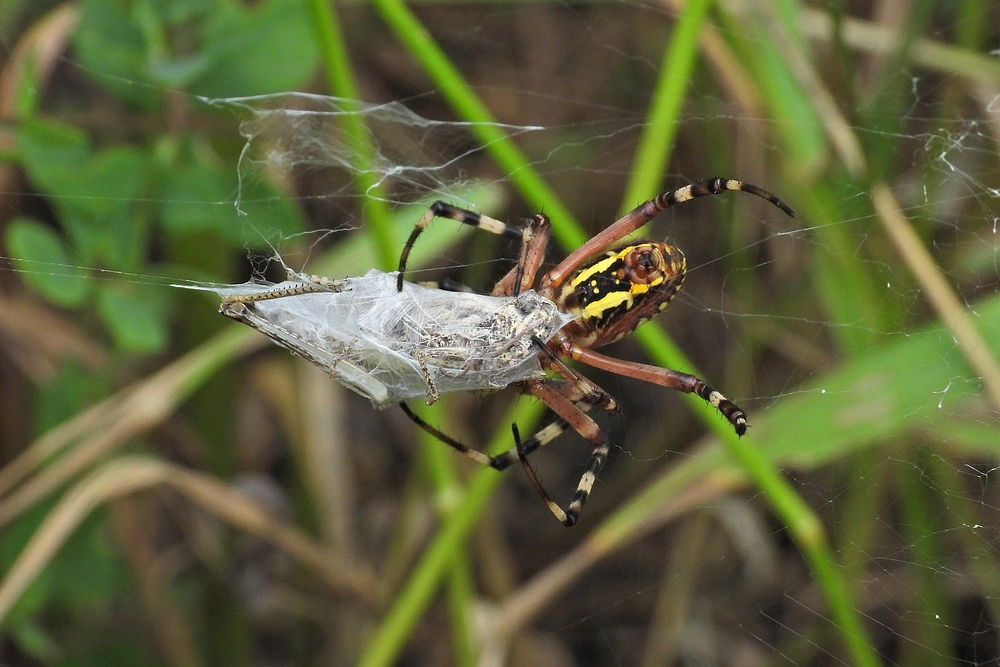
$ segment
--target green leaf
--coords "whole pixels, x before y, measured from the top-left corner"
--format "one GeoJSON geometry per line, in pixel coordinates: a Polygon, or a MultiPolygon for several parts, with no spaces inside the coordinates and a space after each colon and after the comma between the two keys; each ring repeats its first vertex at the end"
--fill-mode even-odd
{"type": "Polygon", "coordinates": [[[52,202],[59,214],[59,219],[74,247],[79,263],[103,265],[110,268],[131,270],[137,268],[145,238],[145,227],[132,210],[146,185],[150,167],[150,158],[144,151],[130,147],[114,147],[92,156],[85,134],[76,128],[49,121],[32,120],[25,123],[18,131],[23,163],[32,181],[45,193],[53,196],[52,202]]]}
{"type": "Polygon", "coordinates": [[[21,161],[31,180],[38,188],[49,194],[62,194],[62,188],[67,184],[71,183],[78,167],[89,159],[91,153],[88,139],[85,133],[78,128],[50,120],[40,119],[28,119],[22,123],[17,132],[21,161]]]}
{"type": "Polygon", "coordinates": [[[202,52],[213,62],[207,74],[192,85],[191,92],[213,98],[255,95],[285,91],[301,86],[314,72],[319,59],[312,27],[300,0],[270,0],[246,11],[234,3],[220,3],[218,11],[203,24],[201,34],[202,52]]]}
{"type": "MultiPolygon", "coordinates": [[[[955,343],[952,334],[938,325],[913,333],[861,355],[835,372],[799,388],[794,395],[775,404],[752,434],[762,445],[768,455],[781,464],[810,469],[863,447],[901,435],[908,429],[937,429],[939,423],[950,424],[952,419],[960,418],[983,393],[982,387],[955,343]]],[[[975,304],[976,322],[991,350],[1000,350],[1000,299],[992,298],[975,304]]]]}
{"type": "Polygon", "coordinates": [[[153,84],[147,77],[148,48],[141,27],[128,10],[129,4],[121,0],[83,0],[80,5],[81,18],[74,36],[74,51],[84,70],[88,71],[92,79],[119,98],[148,110],[156,106],[162,94],[162,87],[153,84]]]}
{"type": "Polygon", "coordinates": [[[149,66],[150,78],[163,87],[182,88],[189,86],[192,82],[205,75],[211,66],[211,61],[203,55],[198,55],[193,57],[164,60],[151,62],[149,66]]]}
{"type": "Polygon", "coordinates": [[[150,160],[146,153],[132,147],[116,147],[101,152],[75,170],[74,178],[62,184],[54,203],[61,214],[61,221],[84,264],[100,264],[108,268],[123,270],[135,270],[141,265],[146,237],[146,226],[136,207],[141,200],[150,172],[150,160]]]}
{"type": "Polygon", "coordinates": [[[78,306],[86,299],[91,287],[91,279],[85,271],[76,267],[64,242],[53,230],[38,222],[27,218],[17,218],[8,225],[5,237],[6,246],[14,261],[15,267],[23,272],[24,281],[54,303],[64,306],[78,306]]]}
{"type": "Polygon", "coordinates": [[[151,286],[132,283],[106,283],[101,285],[98,294],[98,310],[118,346],[124,350],[140,353],[151,353],[163,349],[168,341],[168,332],[166,323],[167,305],[163,290],[151,286]]]}
{"type": "Polygon", "coordinates": [[[165,228],[172,233],[214,232],[234,246],[264,247],[265,243],[265,228],[269,239],[280,240],[301,231],[304,226],[300,210],[268,184],[254,179],[245,179],[242,185],[232,171],[221,171],[201,162],[172,169],[165,175],[161,190],[161,215],[165,228]],[[240,196],[240,209],[247,214],[241,217],[235,206],[236,196],[240,196]]]}

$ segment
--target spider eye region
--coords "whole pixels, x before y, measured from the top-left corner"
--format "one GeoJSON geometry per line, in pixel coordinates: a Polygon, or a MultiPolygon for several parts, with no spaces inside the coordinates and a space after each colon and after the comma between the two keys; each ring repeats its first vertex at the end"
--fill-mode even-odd
{"type": "Polygon", "coordinates": [[[667,262],[659,247],[651,244],[631,247],[624,256],[623,261],[627,271],[628,278],[633,285],[653,285],[663,281],[667,262]]]}
{"type": "Polygon", "coordinates": [[[685,277],[686,263],[683,253],[670,244],[650,242],[633,245],[610,251],[583,267],[565,283],[562,295],[562,306],[567,312],[577,315],[577,319],[564,330],[579,342],[597,346],[618,340],[664,309],[679,289],[685,277]]]}

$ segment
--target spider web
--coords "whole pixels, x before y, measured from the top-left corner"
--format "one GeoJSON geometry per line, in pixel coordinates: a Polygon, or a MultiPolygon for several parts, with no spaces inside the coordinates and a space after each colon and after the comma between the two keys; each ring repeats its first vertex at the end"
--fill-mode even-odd
{"type": "MultiPolygon", "coordinates": [[[[327,96],[298,93],[284,93],[254,97],[202,100],[213,106],[248,112],[250,117],[240,124],[240,133],[247,141],[240,162],[241,178],[261,177],[261,170],[288,178],[293,172],[322,172],[324,185],[336,184],[339,173],[344,184],[316,196],[334,200],[373,196],[391,204],[411,203],[415,200],[453,196],[472,185],[465,166],[486,150],[486,146],[477,145],[470,133],[473,123],[432,120],[416,114],[402,103],[369,104],[327,96]],[[359,140],[348,133],[348,116],[364,131],[360,141],[372,154],[359,155],[359,140]]],[[[512,138],[544,127],[492,124],[512,138]]],[[[461,201],[463,206],[474,206],[475,202],[461,201]]]]}
{"type": "MultiPolygon", "coordinates": [[[[696,78],[679,130],[665,189],[718,174],[768,187],[798,210],[794,221],[734,195],[686,204],[659,217],[646,234],[686,250],[691,274],[662,321],[706,378],[748,411],[754,439],[779,461],[797,488],[824,521],[873,646],[892,664],[995,664],[1000,660],[1000,590],[996,588],[998,511],[996,409],[951,331],[942,325],[919,274],[906,265],[873,212],[869,190],[855,184],[830,189],[826,201],[803,202],[793,179],[778,173],[784,151],[773,122],[741,111],[708,78],[696,78]],[[857,288],[856,301],[868,301],[857,319],[837,318],[837,273],[863,267],[876,290],[857,288]]],[[[850,664],[828,620],[829,611],[800,553],[773,517],[763,496],[743,486],[683,506],[678,519],[597,561],[544,606],[523,632],[534,654],[551,664],[850,664]]],[[[443,102],[432,94],[407,99],[405,104],[363,105],[327,97],[295,94],[210,101],[247,114],[240,130],[248,141],[240,163],[240,188],[226,204],[247,213],[246,222],[286,259],[302,244],[298,234],[275,238],[245,205],[248,183],[279,183],[301,208],[318,213],[317,238],[304,243],[315,256],[361,224],[359,183],[378,183],[382,199],[396,207],[438,198],[511,220],[532,213],[518,198],[509,175],[498,173],[465,123],[426,120],[448,115],[443,102]],[[372,160],[360,160],[337,122],[345,113],[365,120],[372,160]],[[486,209],[479,188],[499,189],[508,203],[486,209]]],[[[549,68],[511,61],[500,35],[516,33],[528,41],[542,27],[532,25],[532,10],[479,16],[474,31],[443,10],[437,27],[444,39],[492,56],[493,74],[480,88],[492,107],[521,122],[499,125],[528,152],[532,166],[598,231],[622,213],[619,199],[645,122],[638,108],[587,86],[587,67],[604,60],[618,62],[625,41],[606,17],[582,12],[562,25],[581,60],[554,81],[536,78],[551,69],[557,48],[535,56],[549,68]]],[[[948,94],[937,73],[898,71],[911,79],[899,126],[885,131],[853,120],[849,128],[873,155],[887,136],[897,141],[895,161],[876,175],[887,182],[969,316],[994,351],[1000,329],[997,221],[1000,219],[999,96],[979,90],[945,116],[938,104],[948,94]]],[[[710,460],[731,473],[676,397],[612,375],[591,376],[624,404],[626,417],[601,421],[618,449],[604,471],[577,535],[566,537],[520,475],[509,474],[491,512],[498,530],[483,540],[498,554],[510,554],[505,573],[522,587],[532,576],[544,577],[575,554],[573,546],[643,487],[687,463],[710,460]]],[[[398,450],[386,444],[397,432],[360,408],[340,425],[364,445],[350,449],[355,470],[372,486],[357,501],[383,522],[366,539],[371,545],[389,541],[384,515],[397,509],[401,472],[378,481],[398,450]]],[[[510,264],[481,248],[496,245],[493,237],[442,253],[437,264],[483,288],[510,264]]],[[[534,457],[547,485],[561,499],[579,476],[585,454],[569,434],[534,457]]],[[[462,439],[480,447],[479,425],[499,420],[500,407],[454,396],[448,423],[462,439]]],[[[430,632],[411,642],[414,664],[427,664],[448,640],[430,632]]],[[[652,82],[659,67],[654,51],[630,51],[624,65],[652,82]]],[[[255,632],[287,638],[289,611],[255,617],[255,632]]],[[[479,591],[488,628],[509,599],[495,591],[479,591]]],[[[628,340],[607,350],[614,356],[650,361],[628,340]]],[[[286,579],[270,573],[249,597],[257,600],[286,579]]],[[[626,33],[660,15],[654,8],[637,9],[626,33]]],[[[164,281],[137,271],[134,280],[159,284],[164,281]]]]}

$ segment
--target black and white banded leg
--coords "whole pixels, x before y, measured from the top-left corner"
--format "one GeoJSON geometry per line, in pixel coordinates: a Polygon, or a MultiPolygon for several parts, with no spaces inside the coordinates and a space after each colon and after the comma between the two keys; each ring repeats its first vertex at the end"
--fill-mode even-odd
{"type": "Polygon", "coordinates": [[[576,523],[598,474],[605,462],[610,448],[610,443],[597,424],[584,413],[594,406],[593,396],[578,383],[558,383],[550,381],[531,381],[532,387],[518,387],[521,391],[534,395],[558,412],[556,418],[522,442],[516,424],[511,425],[516,441],[512,448],[493,457],[469,447],[445,434],[414,413],[407,404],[401,402],[400,407],[409,418],[424,431],[480,464],[501,471],[520,461],[533,487],[559,521],[569,528],[576,523]],[[527,459],[530,454],[553,441],[571,428],[585,436],[594,446],[594,450],[569,506],[564,511],[547,493],[527,459]],[[561,414],[567,415],[569,419],[564,418],[561,414]]]}
{"type": "Polygon", "coordinates": [[[409,254],[416,240],[434,218],[448,218],[464,224],[480,228],[494,234],[514,239],[523,240],[526,232],[520,227],[511,226],[493,218],[447,204],[441,201],[435,201],[417,223],[410,235],[403,249],[400,259],[398,270],[397,289],[402,292],[406,264],[409,254]]]}

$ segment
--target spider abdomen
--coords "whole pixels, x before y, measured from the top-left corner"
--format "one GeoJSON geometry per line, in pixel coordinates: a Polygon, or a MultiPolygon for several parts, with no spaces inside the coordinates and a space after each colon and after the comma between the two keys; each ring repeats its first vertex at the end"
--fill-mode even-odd
{"type": "Polygon", "coordinates": [[[686,261],[683,253],[675,246],[658,242],[644,242],[609,251],[583,266],[566,280],[559,294],[559,305],[577,318],[562,330],[582,346],[595,347],[619,340],[666,308],[683,283],[686,273],[686,261]]]}

